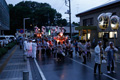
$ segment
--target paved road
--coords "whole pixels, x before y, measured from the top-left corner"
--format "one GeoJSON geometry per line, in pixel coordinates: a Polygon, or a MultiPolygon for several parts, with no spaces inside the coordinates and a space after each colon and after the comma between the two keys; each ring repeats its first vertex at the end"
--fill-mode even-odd
{"type": "Polygon", "coordinates": [[[102,70],[103,74],[101,75],[95,75],[93,74],[94,60],[94,52],[92,52],[92,58],[91,60],[87,60],[87,64],[85,65],[80,62],[82,62],[81,58],[77,57],[76,58],[75,54],[73,58],[65,57],[65,60],[60,62],[59,62],[54,58],[53,57],[47,58],[49,57],[39,58],[37,59],[37,63],[39,66],[39,67],[41,70],[43,78],[47,80],[119,80],[120,78],[119,69],[120,71],[120,64],[118,63],[117,62],[117,67],[115,68],[116,72],[116,74],[107,74],[106,71],[107,73],[106,67],[107,65],[106,64],[102,64],[102,70]]]}

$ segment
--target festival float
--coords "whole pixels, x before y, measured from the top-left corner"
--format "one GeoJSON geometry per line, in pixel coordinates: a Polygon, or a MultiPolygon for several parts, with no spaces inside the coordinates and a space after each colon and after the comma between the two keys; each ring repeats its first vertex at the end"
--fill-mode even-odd
{"type": "Polygon", "coordinates": [[[56,43],[60,42],[61,44],[69,38],[67,36],[66,38],[63,34],[63,32],[61,32],[58,34],[59,35],[53,38],[58,42],[56,43]]]}

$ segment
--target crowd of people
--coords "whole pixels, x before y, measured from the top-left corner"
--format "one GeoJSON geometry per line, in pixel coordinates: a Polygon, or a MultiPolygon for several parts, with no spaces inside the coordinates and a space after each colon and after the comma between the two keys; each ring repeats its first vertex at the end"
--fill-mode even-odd
{"type": "MultiPolygon", "coordinates": [[[[86,54],[88,58],[91,58],[91,55],[90,50],[91,46],[90,41],[87,41],[84,45],[81,41],[81,40],[77,42],[76,40],[72,41],[68,40],[64,41],[61,43],[62,42],[58,42],[55,40],[51,40],[51,41],[47,39],[44,38],[32,39],[25,38],[23,42],[24,54],[28,57],[36,58],[36,54],[39,53],[37,54],[41,53],[41,57],[45,57],[46,56],[51,57],[49,56],[53,55],[53,57],[59,59],[57,60],[62,60],[64,56],[68,56],[72,58],[73,57],[74,47],[75,49],[76,57],[79,52],[79,57],[83,56],[83,63],[86,64],[86,54]]],[[[21,38],[20,43],[20,48],[21,50],[22,43],[21,38]]]]}
{"type": "MultiPolygon", "coordinates": [[[[52,56],[58,60],[56,61],[60,61],[64,60],[65,56],[72,58],[73,58],[73,52],[75,52],[75,56],[79,55],[79,57],[81,57],[83,61],[83,62],[81,63],[86,64],[87,59],[91,59],[91,44],[89,40],[84,43],[83,44],[81,40],[77,41],[76,40],[72,41],[68,41],[68,40],[61,42],[63,43],[58,42],[55,40],[51,40],[51,41],[45,38],[30,39],[26,38],[25,38],[23,42],[24,54],[28,57],[36,58],[37,56],[35,55],[40,54],[41,54],[41,57],[46,57],[44,56],[50,57],[52,56]]],[[[104,59],[105,60],[107,61],[107,70],[109,74],[110,72],[110,71],[114,73],[115,73],[114,67],[115,65],[115,52],[119,51],[118,50],[114,45],[112,41],[111,43],[110,41],[109,46],[106,47],[105,50],[102,48],[102,41],[99,41],[97,46],[94,48],[95,56],[94,75],[95,73],[96,75],[96,70],[98,66],[98,70],[99,74],[102,74],[101,69],[101,65],[104,59]],[[106,55],[108,56],[105,56],[106,55]]],[[[20,42],[20,49],[21,47],[21,40],[20,42]]]]}

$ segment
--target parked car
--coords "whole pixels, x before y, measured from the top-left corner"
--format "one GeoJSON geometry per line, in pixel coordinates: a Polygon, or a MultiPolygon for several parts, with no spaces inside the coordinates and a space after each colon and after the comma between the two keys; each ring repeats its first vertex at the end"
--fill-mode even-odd
{"type": "Polygon", "coordinates": [[[3,40],[0,40],[0,47],[3,47],[4,45],[3,40]]]}
{"type": "Polygon", "coordinates": [[[8,44],[9,42],[9,40],[4,36],[0,36],[0,40],[4,41],[3,42],[3,44],[4,46],[8,44]]]}
{"type": "Polygon", "coordinates": [[[17,40],[16,39],[15,36],[11,35],[8,37],[13,41],[17,40]]]}

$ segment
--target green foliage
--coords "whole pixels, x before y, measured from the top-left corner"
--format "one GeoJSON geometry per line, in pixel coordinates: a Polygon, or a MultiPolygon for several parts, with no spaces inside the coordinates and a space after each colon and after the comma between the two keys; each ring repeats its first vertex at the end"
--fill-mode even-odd
{"type": "Polygon", "coordinates": [[[67,20],[65,19],[61,19],[57,21],[58,26],[66,26],[67,24],[67,20]]]}
{"type": "Polygon", "coordinates": [[[14,6],[11,4],[8,5],[10,14],[10,31],[5,31],[5,34],[15,34],[17,28],[18,29],[22,29],[23,27],[23,18],[25,18],[29,17],[31,19],[27,20],[26,21],[26,25],[25,23],[26,29],[32,29],[37,25],[40,29],[42,25],[43,26],[47,26],[54,25],[52,26],[61,25],[66,26],[67,24],[66,25],[67,21],[64,19],[62,19],[62,15],[55,10],[56,9],[51,8],[51,6],[49,4],[45,3],[41,3],[29,1],[23,1],[19,3],[14,6]],[[32,25],[32,26],[29,25],[33,24],[32,25]]]}
{"type": "Polygon", "coordinates": [[[77,23],[73,22],[72,24],[76,26],[79,26],[79,23],[77,23]]]}
{"type": "Polygon", "coordinates": [[[0,48],[0,56],[5,55],[3,54],[7,53],[8,49],[6,48],[0,48]]]}
{"type": "Polygon", "coordinates": [[[11,42],[13,43],[10,43],[6,46],[5,47],[6,49],[10,49],[15,46],[16,42],[11,42]]]}
{"type": "Polygon", "coordinates": [[[6,52],[7,54],[7,51],[16,45],[16,41],[9,43],[8,45],[3,48],[0,48],[0,57],[4,55],[6,52]]]}

